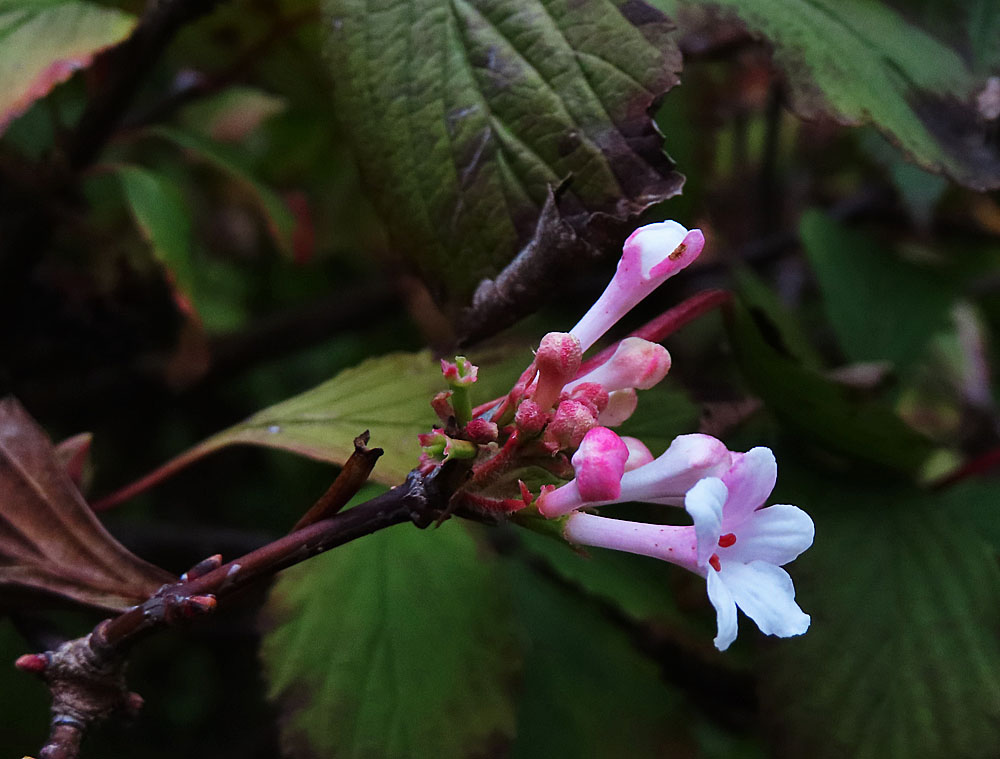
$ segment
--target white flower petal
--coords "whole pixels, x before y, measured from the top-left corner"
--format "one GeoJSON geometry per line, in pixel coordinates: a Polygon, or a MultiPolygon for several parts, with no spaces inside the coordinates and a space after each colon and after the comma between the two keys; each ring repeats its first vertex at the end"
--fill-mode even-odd
{"type": "Polygon", "coordinates": [[[788,573],[778,567],[763,561],[755,561],[748,564],[733,562],[723,563],[719,574],[740,609],[750,617],[765,634],[787,637],[803,634],[809,627],[810,617],[802,612],[794,600],[795,593],[792,581],[788,573]]]}
{"type": "Polygon", "coordinates": [[[735,561],[746,564],[758,559],[779,566],[790,562],[812,545],[815,531],[813,521],[807,513],[795,506],[781,504],[754,511],[738,528],[736,544],[719,552],[723,561],[735,561]]]}
{"type": "Polygon", "coordinates": [[[713,569],[709,569],[707,576],[707,590],[709,599],[717,613],[717,635],[714,642],[718,650],[723,651],[727,649],[736,638],[738,630],[736,604],[731,593],[717,572],[713,569]]]}
{"type": "Polygon", "coordinates": [[[729,490],[729,501],[727,505],[726,522],[727,531],[732,531],[757,508],[763,505],[775,486],[777,475],[777,467],[775,458],[771,450],[765,447],[756,447],[744,454],[734,456],[733,464],[723,479],[729,490]]]}
{"type": "Polygon", "coordinates": [[[724,505],[727,499],[727,488],[719,478],[704,478],[695,484],[685,495],[685,508],[693,519],[698,545],[698,564],[704,568],[713,554],[717,552],[724,505]]]}

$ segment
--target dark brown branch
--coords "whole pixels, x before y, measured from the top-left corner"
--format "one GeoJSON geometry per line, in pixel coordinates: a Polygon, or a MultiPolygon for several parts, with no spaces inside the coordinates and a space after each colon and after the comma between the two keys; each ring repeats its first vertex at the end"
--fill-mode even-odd
{"type": "Polygon", "coordinates": [[[100,62],[109,73],[109,79],[89,103],[69,140],[66,151],[71,167],[79,169],[90,165],[110,138],[146,77],[179,30],[186,24],[211,12],[220,0],[150,0],[145,13],[129,38],[103,55],[100,62]]]}
{"type": "Polygon", "coordinates": [[[85,731],[113,714],[137,709],[142,699],[126,690],[124,675],[125,660],[132,646],[150,634],[213,611],[220,600],[287,567],[358,538],[400,523],[411,522],[423,529],[447,512],[448,502],[463,473],[447,465],[427,475],[413,471],[405,484],[347,511],[320,520],[223,565],[218,557],[210,557],[185,574],[179,582],[163,586],[150,599],[114,618],[105,620],[85,637],[69,641],[53,651],[22,656],[17,663],[20,669],[38,674],[45,680],[53,697],[51,737],[39,756],[43,759],[76,759],[85,731]]]}

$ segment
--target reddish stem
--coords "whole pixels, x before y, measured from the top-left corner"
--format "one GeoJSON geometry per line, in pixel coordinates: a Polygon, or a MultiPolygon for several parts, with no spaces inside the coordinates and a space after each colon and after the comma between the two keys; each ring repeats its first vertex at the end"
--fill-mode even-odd
{"type": "MultiPolygon", "coordinates": [[[[731,300],[732,296],[729,291],[717,289],[701,291],[675,306],[628,335],[630,337],[637,337],[653,342],[660,342],[693,320],[731,300]]],[[[617,341],[583,363],[577,374],[577,378],[583,375],[606,362],[614,353],[620,341],[617,341]]]]}
{"type": "Polygon", "coordinates": [[[986,474],[1000,467],[1000,448],[996,448],[978,456],[965,464],[956,471],[933,483],[932,488],[937,489],[942,489],[952,486],[965,479],[986,474]]]}
{"type": "Polygon", "coordinates": [[[170,460],[133,482],[91,503],[91,508],[96,512],[108,510],[157,485],[195,461],[225,445],[211,438],[170,460]]]}

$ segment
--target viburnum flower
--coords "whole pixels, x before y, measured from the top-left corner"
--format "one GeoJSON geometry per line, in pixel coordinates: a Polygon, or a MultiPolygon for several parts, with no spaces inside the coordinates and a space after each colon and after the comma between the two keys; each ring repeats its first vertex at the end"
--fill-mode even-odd
{"type": "MultiPolygon", "coordinates": [[[[622,478],[619,496],[612,500],[586,499],[572,481],[561,487],[543,492],[537,503],[539,512],[550,519],[587,506],[597,506],[616,501],[639,501],[680,505],[687,491],[703,478],[722,475],[729,470],[734,455],[717,439],[702,433],[678,436],[660,457],[626,472],[622,478]]],[[[575,456],[573,461],[575,472],[587,467],[588,459],[575,456]]]]}
{"type": "Polygon", "coordinates": [[[641,226],[627,239],[614,277],[600,297],[570,332],[579,339],[582,351],[586,352],[610,327],[661,284],[696,259],[704,246],[704,236],[700,230],[689,230],[673,220],[641,226]]]}
{"type": "Polygon", "coordinates": [[[718,632],[714,642],[719,651],[727,649],[737,636],[737,606],[766,634],[787,637],[805,633],[811,620],[796,604],[792,578],[780,567],[792,561],[813,543],[814,524],[806,512],[792,505],[778,505],[762,508],[776,481],[777,468],[773,454],[766,448],[755,448],[745,454],[734,454],[734,463],[722,477],[706,477],[697,482],[685,495],[684,506],[694,519],[694,526],[670,526],[624,521],[578,512],[567,517],[563,533],[569,542],[580,545],[604,547],[663,559],[706,577],[708,597],[716,611],[718,632]]]}

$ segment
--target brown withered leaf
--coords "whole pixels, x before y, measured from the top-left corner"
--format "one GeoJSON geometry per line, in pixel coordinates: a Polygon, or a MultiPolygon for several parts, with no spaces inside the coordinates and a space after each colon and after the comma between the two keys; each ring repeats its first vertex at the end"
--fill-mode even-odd
{"type": "Polygon", "coordinates": [[[47,435],[15,398],[0,398],[0,604],[22,599],[26,594],[61,598],[105,610],[120,610],[144,600],[161,585],[176,580],[170,574],[138,558],[114,539],[100,523],[74,485],[47,435]]]}

